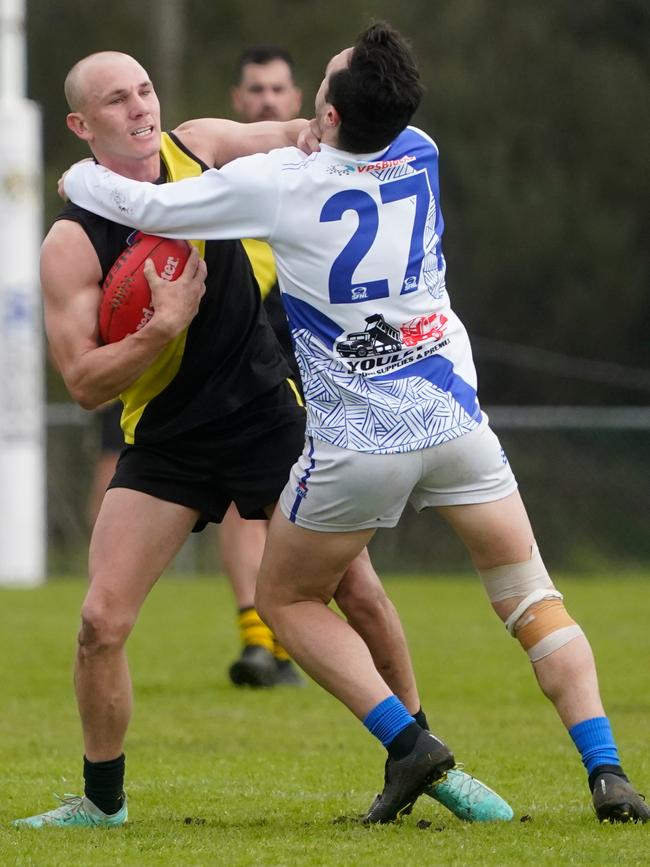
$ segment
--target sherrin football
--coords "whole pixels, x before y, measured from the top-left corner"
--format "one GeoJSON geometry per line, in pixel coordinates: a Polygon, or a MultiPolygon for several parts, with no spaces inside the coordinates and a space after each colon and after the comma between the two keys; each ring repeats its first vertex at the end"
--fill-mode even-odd
{"type": "Polygon", "coordinates": [[[164,279],[172,281],[178,278],[183,270],[191,250],[189,243],[183,240],[168,239],[136,232],[129,237],[128,245],[112,266],[103,283],[99,314],[99,332],[104,343],[116,342],[144,327],[152,317],[151,292],[143,270],[146,259],[151,258],[158,274],[164,279]]]}

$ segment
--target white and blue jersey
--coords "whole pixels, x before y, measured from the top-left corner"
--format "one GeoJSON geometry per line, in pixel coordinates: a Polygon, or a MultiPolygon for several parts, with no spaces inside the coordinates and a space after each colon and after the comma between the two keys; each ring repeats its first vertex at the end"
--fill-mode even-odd
{"type": "Polygon", "coordinates": [[[380,154],[354,155],[323,145],[320,151],[309,156],[292,147],[240,159],[198,177],[163,185],[135,182],[87,162],[76,166],[66,175],[65,190],[74,202],[105,217],[154,234],[192,239],[255,237],[267,240],[274,249],[280,286],[299,364],[307,407],[307,434],[342,448],[371,453],[405,452],[442,444],[475,429],[482,418],[476,394],[476,375],[466,330],[451,308],[445,284],[445,261],[441,245],[444,223],[440,207],[437,146],[424,132],[409,126],[380,154]]]}

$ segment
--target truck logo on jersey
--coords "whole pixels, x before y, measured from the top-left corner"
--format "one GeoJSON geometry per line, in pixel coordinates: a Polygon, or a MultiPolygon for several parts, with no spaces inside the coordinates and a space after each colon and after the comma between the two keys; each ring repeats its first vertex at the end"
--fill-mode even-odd
{"type": "Polygon", "coordinates": [[[402,347],[402,341],[400,331],[387,323],[381,314],[375,314],[365,318],[367,324],[364,331],[348,333],[344,339],[339,341],[337,345],[337,350],[342,357],[364,358],[369,355],[380,355],[385,353],[399,351],[402,347]]]}
{"type": "Polygon", "coordinates": [[[442,314],[434,313],[428,316],[416,317],[401,325],[400,329],[403,342],[405,346],[414,346],[428,339],[441,340],[444,335],[448,318],[442,314]]]}
{"type": "Polygon", "coordinates": [[[427,316],[416,317],[397,328],[387,323],[381,314],[374,314],[366,318],[366,327],[363,331],[349,332],[336,344],[336,350],[342,358],[346,359],[346,365],[350,373],[362,374],[373,373],[385,373],[433,354],[449,344],[449,338],[444,338],[448,317],[434,313],[427,316]],[[426,341],[430,342],[428,346],[420,346],[426,341]],[[430,345],[431,340],[436,341],[434,345],[430,345]]]}

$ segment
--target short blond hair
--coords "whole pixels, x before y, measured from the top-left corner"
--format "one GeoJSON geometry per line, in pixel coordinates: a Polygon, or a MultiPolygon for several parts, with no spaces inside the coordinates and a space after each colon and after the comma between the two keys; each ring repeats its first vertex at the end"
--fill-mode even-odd
{"type": "Polygon", "coordinates": [[[87,97],[86,87],[84,79],[84,69],[89,63],[98,58],[119,57],[128,57],[134,60],[131,56],[122,52],[114,51],[103,51],[99,52],[95,52],[81,59],[75,63],[66,76],[64,84],[64,94],[69,107],[70,111],[75,112],[83,111],[86,103],[87,97]]]}

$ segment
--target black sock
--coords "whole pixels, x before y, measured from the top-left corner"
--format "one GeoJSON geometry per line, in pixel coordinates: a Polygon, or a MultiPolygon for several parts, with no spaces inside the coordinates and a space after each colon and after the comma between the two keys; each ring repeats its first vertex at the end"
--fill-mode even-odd
{"type": "Polygon", "coordinates": [[[422,708],[421,708],[413,715],[416,722],[422,729],[426,730],[430,730],[430,728],[425,714],[422,708]]]}
{"type": "Polygon", "coordinates": [[[422,730],[418,724],[414,722],[409,725],[405,728],[386,746],[390,757],[394,760],[399,760],[403,758],[411,752],[422,730]]]}
{"type": "Polygon", "coordinates": [[[594,785],[598,777],[602,774],[606,773],[621,777],[628,782],[628,779],[623,771],[622,767],[618,765],[599,765],[589,774],[588,781],[589,789],[593,792],[594,785]]]}
{"type": "Polygon", "coordinates": [[[103,812],[108,815],[114,814],[121,808],[123,800],[123,789],[125,770],[125,757],[123,753],[118,757],[111,760],[99,762],[90,762],[84,755],[84,768],[83,772],[85,784],[84,791],[86,797],[103,812]]]}

